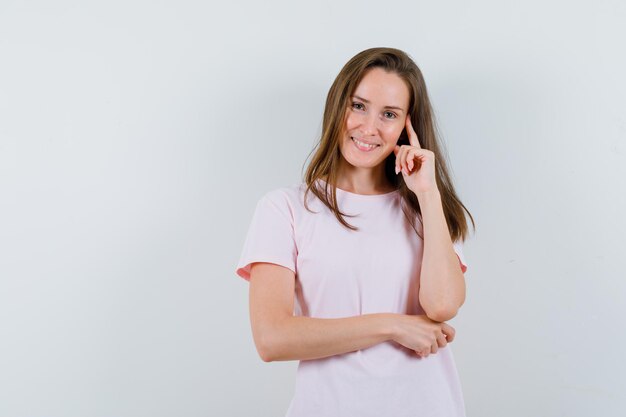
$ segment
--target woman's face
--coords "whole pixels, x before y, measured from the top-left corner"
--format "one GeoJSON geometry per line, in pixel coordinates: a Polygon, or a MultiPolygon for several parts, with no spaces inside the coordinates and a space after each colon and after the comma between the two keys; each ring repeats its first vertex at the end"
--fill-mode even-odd
{"type": "Polygon", "coordinates": [[[341,153],[347,162],[355,167],[368,168],[375,167],[384,162],[388,155],[392,153],[405,126],[409,103],[409,91],[405,82],[396,73],[389,73],[382,69],[375,67],[367,72],[357,87],[350,101],[345,120],[344,134],[339,143],[341,153]]]}

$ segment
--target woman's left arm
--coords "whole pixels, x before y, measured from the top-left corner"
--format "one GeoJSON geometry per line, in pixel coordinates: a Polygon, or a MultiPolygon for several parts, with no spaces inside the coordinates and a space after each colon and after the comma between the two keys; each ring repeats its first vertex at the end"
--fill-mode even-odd
{"type": "Polygon", "coordinates": [[[443,322],[455,317],[459,309],[465,300],[466,290],[464,276],[450,236],[442,205],[439,189],[426,192],[417,194],[422,215],[423,233],[423,254],[420,279],[419,301],[427,316],[434,321],[443,322]]]}
{"type": "Polygon", "coordinates": [[[437,185],[435,171],[435,156],[433,152],[422,148],[417,135],[411,124],[410,114],[406,116],[405,126],[410,145],[396,145],[394,152],[396,159],[396,174],[402,171],[405,184],[417,196],[422,217],[423,233],[423,254],[420,280],[419,301],[426,314],[431,320],[442,322],[454,317],[465,299],[465,283],[464,276],[451,240],[443,208],[440,192],[437,185]]]}

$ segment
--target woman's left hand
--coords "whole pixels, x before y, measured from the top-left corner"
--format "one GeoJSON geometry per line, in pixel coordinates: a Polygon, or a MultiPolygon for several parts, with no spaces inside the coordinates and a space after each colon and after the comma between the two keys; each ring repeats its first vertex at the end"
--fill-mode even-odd
{"type": "Polygon", "coordinates": [[[417,195],[427,192],[438,190],[435,175],[435,156],[433,152],[429,150],[421,148],[417,135],[412,126],[409,115],[407,115],[405,125],[410,145],[395,146],[394,151],[396,158],[396,174],[402,171],[404,180],[408,188],[417,195]]]}

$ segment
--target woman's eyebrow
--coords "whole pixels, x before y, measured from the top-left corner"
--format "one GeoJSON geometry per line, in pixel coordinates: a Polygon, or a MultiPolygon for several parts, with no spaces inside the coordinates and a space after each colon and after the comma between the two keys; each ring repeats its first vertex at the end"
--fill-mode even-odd
{"type": "MultiPolygon", "coordinates": [[[[394,106],[386,106],[383,108],[393,109],[398,110],[403,112],[405,110],[400,107],[394,106]]],[[[370,101],[364,98],[355,95],[352,97],[360,100],[366,103],[370,103],[370,101]]]]}

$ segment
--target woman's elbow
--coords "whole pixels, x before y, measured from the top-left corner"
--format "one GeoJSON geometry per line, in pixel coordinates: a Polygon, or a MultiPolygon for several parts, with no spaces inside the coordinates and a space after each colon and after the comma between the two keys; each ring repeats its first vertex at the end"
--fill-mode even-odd
{"type": "Polygon", "coordinates": [[[272,344],[268,337],[259,337],[259,341],[255,340],[255,344],[257,352],[260,358],[264,362],[271,362],[275,360],[273,353],[272,344]]]}
{"type": "Polygon", "coordinates": [[[438,322],[444,322],[450,320],[456,316],[458,312],[458,308],[442,308],[426,311],[426,315],[432,320],[438,322]]]}
{"type": "Polygon", "coordinates": [[[268,350],[263,349],[263,350],[258,349],[258,352],[259,356],[263,362],[272,362],[273,360],[271,356],[268,351],[268,350]]]}
{"type": "Polygon", "coordinates": [[[434,321],[443,322],[454,318],[457,314],[460,308],[464,304],[465,298],[465,292],[464,290],[455,301],[450,297],[437,303],[429,302],[432,300],[420,297],[420,303],[427,317],[434,321]]]}

